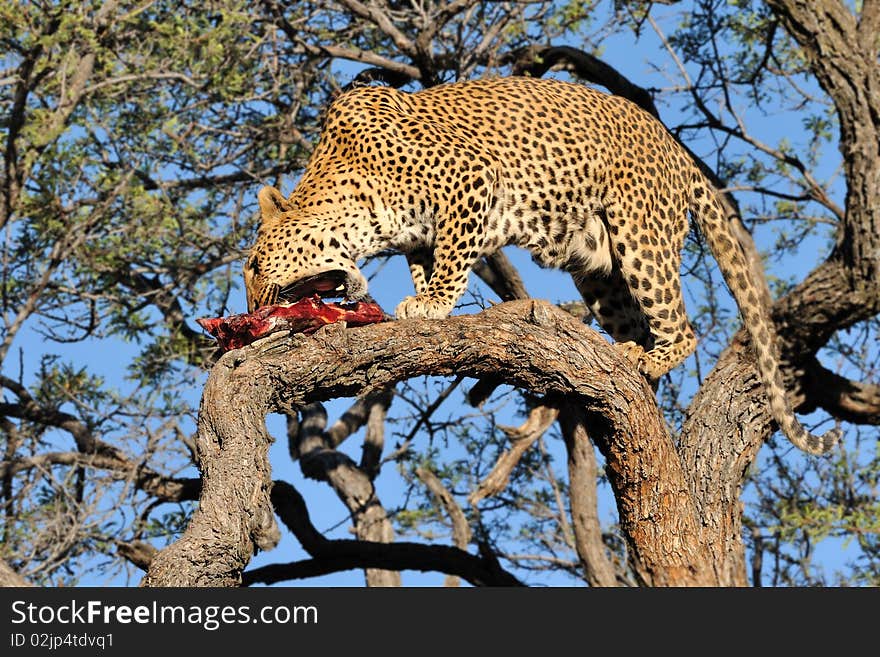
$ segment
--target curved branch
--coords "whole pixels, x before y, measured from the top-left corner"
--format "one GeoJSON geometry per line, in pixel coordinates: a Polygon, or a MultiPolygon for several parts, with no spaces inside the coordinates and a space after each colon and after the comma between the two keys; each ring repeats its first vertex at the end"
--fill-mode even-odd
{"type": "MultiPolygon", "coordinates": [[[[296,442],[296,448],[291,447],[291,453],[298,452],[301,469],[305,476],[327,482],[348,509],[352,519],[356,536],[361,540],[379,543],[391,543],[394,539],[393,527],[373,485],[371,477],[347,455],[333,448],[332,439],[326,431],[326,413],[322,405],[316,403],[308,406],[303,411],[298,433],[290,438],[296,442]]],[[[368,568],[365,573],[367,586],[401,586],[399,572],[368,568]]]]}
{"type": "Polygon", "coordinates": [[[383,543],[348,539],[328,540],[312,524],[304,501],[298,491],[290,484],[279,481],[273,486],[272,499],[279,517],[297,538],[313,559],[283,564],[274,564],[245,572],[243,580],[245,584],[269,583],[302,578],[359,568],[370,568],[396,571],[401,570],[438,571],[459,576],[476,586],[522,586],[521,582],[509,573],[498,567],[494,560],[472,555],[460,548],[448,546],[434,546],[411,542],[383,543]]]}
{"type": "Polygon", "coordinates": [[[511,474],[525,452],[550,428],[560,415],[559,410],[553,407],[545,405],[538,405],[531,410],[525,423],[519,427],[498,426],[500,430],[505,433],[512,446],[500,456],[492,470],[469,496],[468,501],[472,506],[478,505],[483,499],[496,495],[506,488],[511,474]]]}
{"type": "Polygon", "coordinates": [[[271,481],[268,452],[272,439],[266,430],[265,417],[272,405],[273,391],[267,378],[235,380],[242,351],[238,350],[225,355],[212,370],[203,392],[195,445],[202,478],[202,488],[200,502],[181,538],[158,553],[152,561],[140,586],[238,586],[241,582],[241,572],[250,560],[256,547],[268,549],[276,545],[280,537],[269,500],[271,481]]]}
{"type": "Polygon", "coordinates": [[[528,75],[532,77],[540,77],[554,67],[562,67],[566,70],[587,81],[604,86],[612,93],[629,99],[658,119],[659,114],[651,95],[646,89],[632,83],[614,68],[593,55],[582,50],[568,46],[530,46],[510,52],[502,59],[502,63],[512,64],[512,74],[517,75],[528,75]]]}
{"type": "Polygon", "coordinates": [[[337,323],[308,336],[279,334],[226,354],[212,370],[202,399],[196,443],[203,475],[203,491],[199,506],[182,538],[156,556],[144,583],[150,585],[238,585],[256,544],[267,550],[279,539],[267,493],[271,485],[267,453],[270,441],[263,421],[268,412],[292,413],[310,402],[365,394],[416,376],[502,377],[508,383],[549,397],[567,398],[583,407],[592,436],[606,457],[608,475],[618,499],[622,527],[628,538],[632,567],[640,581],[656,585],[713,583],[716,577],[707,563],[700,527],[679,460],[649,386],[608,342],[566,313],[543,301],[517,301],[497,305],[477,315],[434,320],[407,320],[347,329],[337,323]],[[674,547],[663,543],[668,536],[676,537],[674,547]]]}

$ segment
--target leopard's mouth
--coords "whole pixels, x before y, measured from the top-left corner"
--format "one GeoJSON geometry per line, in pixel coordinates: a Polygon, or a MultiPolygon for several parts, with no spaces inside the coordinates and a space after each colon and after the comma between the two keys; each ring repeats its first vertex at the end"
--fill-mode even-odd
{"type": "Polygon", "coordinates": [[[347,299],[347,274],[341,270],[332,270],[304,278],[279,290],[276,303],[294,303],[304,298],[317,295],[323,299],[347,299]]]}

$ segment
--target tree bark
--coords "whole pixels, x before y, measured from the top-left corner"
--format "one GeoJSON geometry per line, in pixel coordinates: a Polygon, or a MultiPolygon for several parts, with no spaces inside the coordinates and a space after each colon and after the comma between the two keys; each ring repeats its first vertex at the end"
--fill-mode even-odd
{"type": "MultiPolygon", "coordinates": [[[[482,391],[505,381],[577,410],[566,419],[571,462],[584,455],[586,429],[605,457],[634,574],[639,583],[653,585],[748,585],[740,497],[744,477],[765,439],[774,431],[746,340],[738,333],[689,407],[677,450],[658,413],[651,390],[603,340],[561,312],[539,302],[511,302],[476,315],[429,322],[410,321],[343,331],[335,326],[306,339],[301,336],[270,340],[224,357],[210,379],[233,395],[244,388],[250,392],[240,400],[249,408],[229,423],[199,419],[205,484],[201,507],[181,540],[155,558],[145,583],[158,583],[171,572],[185,581],[237,585],[254,544],[271,544],[275,531],[265,494],[269,480],[262,416],[271,411],[294,412],[311,401],[365,393],[410,377],[425,375],[478,377],[482,391]],[[236,434],[256,437],[248,475],[254,495],[224,495],[207,478],[233,471],[230,481],[245,474],[220,465],[242,462],[222,451],[247,447],[234,442],[236,434]],[[212,552],[228,554],[205,565],[186,547],[213,540],[212,552]],[[213,537],[207,530],[212,526],[222,529],[213,537]],[[222,512],[215,510],[219,500],[227,505],[222,512]]],[[[835,247],[827,260],[771,309],[778,327],[793,405],[800,411],[820,407],[851,421],[877,424],[880,390],[875,384],[846,381],[823,370],[815,355],[837,331],[876,316],[880,309],[880,71],[878,64],[880,2],[866,0],[858,17],[839,0],[767,0],[770,9],[803,50],[807,62],[834,103],[840,123],[840,147],[847,184],[846,204],[835,247]]],[[[578,553],[585,564],[597,562],[602,545],[581,531],[578,553]]],[[[201,410],[207,419],[228,401],[219,394],[201,410]]],[[[580,514],[590,505],[580,488],[572,494],[580,514]]],[[[541,54],[571,60],[572,52],[552,47],[541,54]]],[[[573,63],[608,78],[588,57],[573,63]]],[[[379,559],[372,546],[370,566],[393,567],[393,560],[379,559]]],[[[520,67],[534,66],[534,52],[519,52],[520,67]]],[[[407,41],[413,58],[418,60],[417,46],[407,41]]],[[[597,583],[611,582],[596,570],[597,583]]]]}
{"type": "Polygon", "coordinates": [[[266,550],[275,546],[280,537],[269,498],[272,483],[268,454],[271,439],[265,427],[265,416],[273,408],[274,394],[271,372],[255,371],[248,361],[240,361],[243,351],[233,351],[223,357],[213,369],[203,392],[196,441],[197,455],[202,476],[202,488],[200,502],[181,538],[164,549],[153,559],[141,586],[238,586],[241,582],[241,572],[251,559],[255,547],[266,550]]]}
{"type": "Polygon", "coordinates": [[[248,347],[225,354],[212,371],[202,401],[197,442],[204,482],[200,506],[182,537],[155,557],[143,584],[237,586],[255,544],[265,550],[277,539],[277,530],[269,511],[267,492],[270,481],[267,453],[269,442],[263,419],[268,412],[294,413],[308,403],[384,389],[398,381],[422,375],[492,377],[552,399],[565,400],[582,408],[592,436],[605,456],[610,480],[618,499],[622,529],[628,539],[633,571],[641,583],[653,585],[709,585],[718,583],[681,464],[649,386],[606,341],[565,312],[541,301],[520,301],[501,304],[476,315],[429,321],[400,321],[349,329],[334,324],[310,336],[277,334],[248,347]]]}
{"type": "MultiPolygon", "coordinates": [[[[849,381],[821,370],[815,355],[837,331],[876,316],[880,309],[880,131],[880,71],[877,33],[865,37],[861,31],[878,22],[879,3],[866,3],[860,23],[839,1],[768,0],[768,5],[799,44],[818,79],[835,104],[840,121],[840,146],[847,183],[846,205],[838,241],[830,257],[790,293],[775,303],[772,310],[778,329],[794,410],[811,410],[820,405],[830,413],[857,422],[876,424],[880,386],[849,381]]],[[[746,471],[773,427],[767,414],[763,391],[755,376],[750,350],[741,331],[721,357],[691,404],[681,433],[681,458],[690,479],[708,545],[717,564],[719,581],[726,585],[747,585],[747,567],[742,541],[742,512],[739,498],[746,471]]]]}
{"type": "Polygon", "coordinates": [[[21,587],[30,587],[34,586],[18,573],[4,560],[0,558],[0,588],[21,587]]]}

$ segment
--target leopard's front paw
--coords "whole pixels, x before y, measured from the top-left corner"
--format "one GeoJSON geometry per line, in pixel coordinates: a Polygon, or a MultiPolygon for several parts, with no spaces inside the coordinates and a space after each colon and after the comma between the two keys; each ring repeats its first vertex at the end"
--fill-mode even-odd
{"type": "Polygon", "coordinates": [[[626,342],[617,342],[612,345],[642,374],[647,374],[644,370],[645,364],[645,352],[643,347],[631,340],[626,342]]]}
{"type": "Polygon", "coordinates": [[[633,364],[635,368],[651,382],[657,382],[669,369],[662,360],[656,359],[657,353],[654,351],[646,351],[643,347],[632,341],[620,343],[614,343],[614,347],[633,364]]]}
{"type": "Polygon", "coordinates": [[[447,317],[451,311],[452,306],[440,300],[435,299],[427,295],[418,295],[405,297],[396,308],[395,313],[397,319],[441,319],[447,317]]]}

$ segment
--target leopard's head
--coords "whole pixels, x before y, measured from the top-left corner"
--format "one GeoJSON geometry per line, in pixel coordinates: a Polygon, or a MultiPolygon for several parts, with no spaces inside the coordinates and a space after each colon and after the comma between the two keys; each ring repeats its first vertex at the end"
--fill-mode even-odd
{"type": "Polygon", "coordinates": [[[249,313],[264,306],[297,301],[305,297],[317,294],[325,298],[340,297],[351,300],[361,299],[367,292],[367,283],[328,216],[303,212],[287,201],[275,187],[266,186],[260,190],[258,197],[261,214],[261,222],[256,241],[244,265],[244,278],[249,313]]]}

